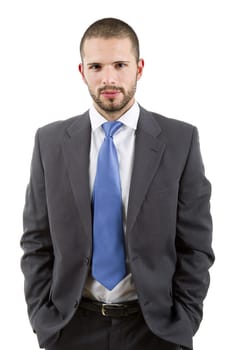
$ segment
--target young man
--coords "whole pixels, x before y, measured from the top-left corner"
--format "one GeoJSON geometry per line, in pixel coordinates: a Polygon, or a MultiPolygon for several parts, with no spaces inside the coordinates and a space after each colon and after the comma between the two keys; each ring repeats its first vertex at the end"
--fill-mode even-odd
{"type": "Polygon", "coordinates": [[[99,349],[134,350],[176,350],[182,348],[192,348],[192,338],[198,328],[202,318],[202,308],[209,284],[209,269],[215,259],[210,245],[212,227],[209,206],[210,184],[205,177],[199,146],[197,129],[191,125],[147,111],[135,102],[136,85],[143,72],[144,61],[140,59],[138,38],[131,27],[118,19],[106,18],[92,24],[83,35],[80,46],[82,62],[78,68],[93,100],[93,106],[84,114],[64,121],[51,124],[39,129],[36,135],[32,161],[30,182],[28,186],[24,214],[24,232],[21,242],[24,253],[22,260],[22,269],[25,276],[25,292],[30,320],[41,346],[49,350],[99,349]]]}

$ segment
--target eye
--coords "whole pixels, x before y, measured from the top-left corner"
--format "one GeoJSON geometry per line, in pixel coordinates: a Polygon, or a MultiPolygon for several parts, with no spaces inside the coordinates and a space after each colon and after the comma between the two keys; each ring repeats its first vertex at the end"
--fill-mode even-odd
{"type": "Polygon", "coordinates": [[[93,64],[89,66],[89,69],[95,71],[97,71],[101,69],[101,65],[99,64],[93,64]]]}
{"type": "Polygon", "coordinates": [[[116,68],[121,69],[126,67],[127,66],[126,63],[122,62],[117,62],[116,64],[116,68]]]}

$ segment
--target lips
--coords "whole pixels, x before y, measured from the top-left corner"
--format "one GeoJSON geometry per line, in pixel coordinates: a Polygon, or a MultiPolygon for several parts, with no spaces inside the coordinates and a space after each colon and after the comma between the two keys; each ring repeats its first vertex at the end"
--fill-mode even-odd
{"type": "Polygon", "coordinates": [[[120,90],[103,90],[101,93],[101,95],[107,98],[114,98],[118,96],[121,92],[120,90]]]}
{"type": "Polygon", "coordinates": [[[113,99],[119,96],[119,94],[123,93],[123,89],[119,87],[115,86],[106,86],[99,89],[99,91],[100,95],[104,97],[105,98],[109,99],[113,99]]]}

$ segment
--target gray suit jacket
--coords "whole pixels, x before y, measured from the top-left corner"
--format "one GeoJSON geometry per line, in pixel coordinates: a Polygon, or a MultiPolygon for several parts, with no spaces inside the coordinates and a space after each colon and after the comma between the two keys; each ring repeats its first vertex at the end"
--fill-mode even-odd
{"type": "MultiPolygon", "coordinates": [[[[197,129],[191,125],[155,114],[141,108],[136,137],[134,164],[130,190],[126,234],[126,243],[130,265],[143,315],[150,329],[158,336],[175,343],[192,348],[192,338],[199,326],[202,316],[202,308],[209,284],[209,275],[208,270],[215,259],[211,247],[211,236],[212,226],[209,206],[210,184],[205,177],[199,146],[197,129]]],[[[27,190],[24,214],[24,233],[21,240],[21,245],[24,251],[21,264],[25,279],[25,292],[29,315],[32,326],[37,335],[41,347],[46,346],[57,338],[60,331],[71,319],[79,305],[92,258],[92,219],[89,183],[89,153],[91,132],[89,112],[80,116],[50,124],[38,130],[36,136],[31,168],[30,181],[27,190]]]]}

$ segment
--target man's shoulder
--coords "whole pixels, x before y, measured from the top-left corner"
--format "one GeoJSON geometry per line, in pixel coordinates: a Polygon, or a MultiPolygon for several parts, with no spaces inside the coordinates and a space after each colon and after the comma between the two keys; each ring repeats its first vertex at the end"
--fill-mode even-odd
{"type": "Polygon", "coordinates": [[[194,134],[197,134],[197,128],[193,125],[182,120],[168,117],[154,112],[148,111],[144,109],[141,109],[141,115],[143,120],[143,127],[146,126],[147,133],[148,132],[156,137],[158,137],[166,143],[168,147],[174,151],[180,150],[178,151],[180,152],[185,149],[189,148],[189,146],[192,141],[194,134]]]}
{"type": "Polygon", "coordinates": [[[74,126],[78,126],[83,124],[83,120],[85,124],[85,120],[87,121],[89,114],[87,110],[85,113],[75,116],[62,120],[55,121],[42,126],[39,129],[39,133],[41,137],[50,138],[54,138],[58,139],[60,135],[61,137],[65,132],[71,130],[74,126]]]}
{"type": "Polygon", "coordinates": [[[57,131],[61,129],[62,130],[66,129],[70,127],[75,123],[80,121],[80,120],[88,115],[88,112],[85,112],[85,113],[68,118],[61,120],[54,121],[44,125],[40,127],[40,130],[43,132],[56,130],[57,131]]]}
{"type": "Polygon", "coordinates": [[[153,119],[154,119],[163,130],[168,128],[169,129],[174,129],[172,128],[179,129],[193,129],[195,126],[181,119],[172,118],[155,112],[149,111],[141,107],[141,110],[144,115],[153,119]]]}
{"type": "MultiPolygon", "coordinates": [[[[152,127],[151,126],[151,130],[156,129],[156,134],[161,134],[166,139],[171,141],[171,143],[178,143],[189,142],[192,137],[193,132],[196,127],[188,122],[178,119],[168,117],[154,112],[148,111],[141,107],[141,114],[144,119],[149,120],[149,123],[152,127]],[[155,128],[153,126],[154,123],[155,128]]],[[[147,126],[147,129],[149,129],[148,125],[147,126]]]]}

